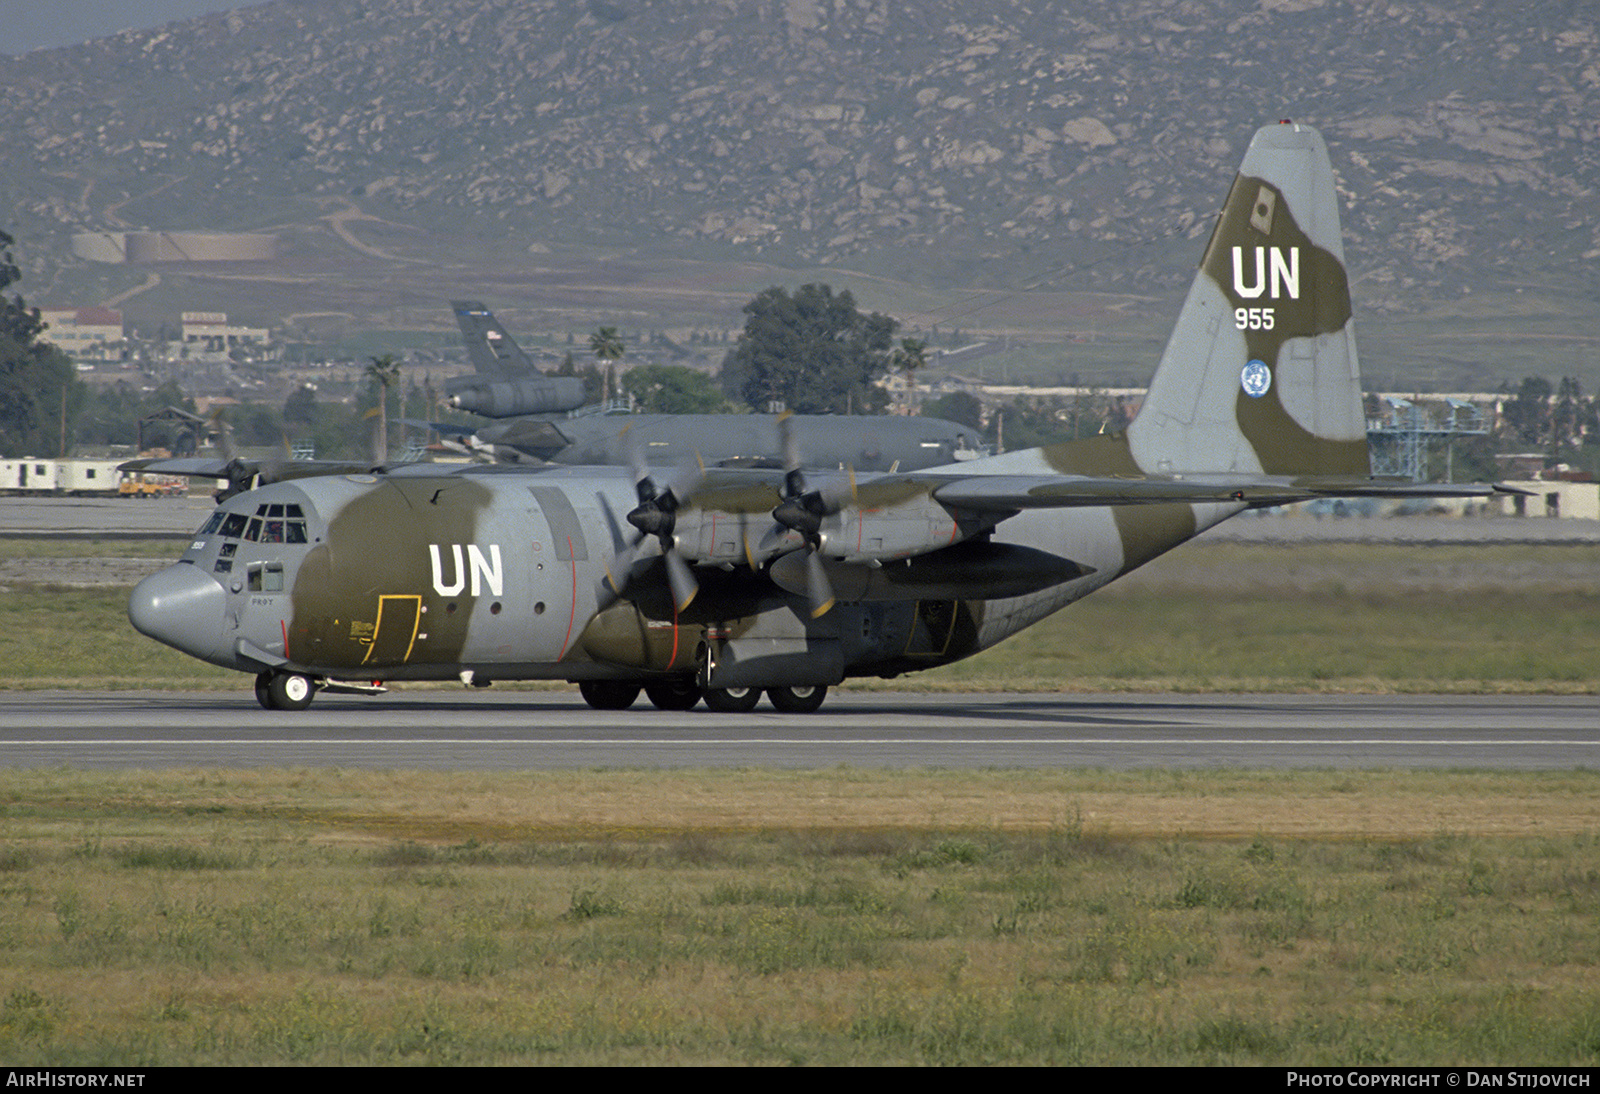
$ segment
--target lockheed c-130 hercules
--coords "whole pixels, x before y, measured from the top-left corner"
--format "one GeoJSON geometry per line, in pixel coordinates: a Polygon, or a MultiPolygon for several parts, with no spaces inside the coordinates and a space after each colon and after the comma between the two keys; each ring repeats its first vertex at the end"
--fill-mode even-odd
{"type": "Polygon", "coordinates": [[[340,474],[283,481],[225,499],[178,562],[135,588],[128,613],[139,631],[208,662],[253,674],[263,707],[303,709],[318,690],[380,692],[383,681],[556,679],[576,682],[591,707],[621,710],[643,690],[662,709],[751,710],[764,693],[779,711],[815,711],[830,687],[852,676],[893,676],[950,662],[987,648],[1243,510],[1321,497],[1490,495],[1497,487],[1416,485],[1371,477],[1332,169],[1321,137],[1308,126],[1285,123],[1260,129],[1248,149],[1140,412],[1125,432],[906,474],[813,470],[794,431],[785,431],[783,470],[604,466],[401,466],[382,474],[340,474]]]}

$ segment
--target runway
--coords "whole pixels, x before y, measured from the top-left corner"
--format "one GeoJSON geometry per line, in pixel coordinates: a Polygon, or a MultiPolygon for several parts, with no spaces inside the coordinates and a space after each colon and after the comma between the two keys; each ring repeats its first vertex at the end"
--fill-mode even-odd
{"type": "Polygon", "coordinates": [[[322,696],[304,713],[265,712],[243,689],[239,693],[107,692],[21,692],[0,694],[0,766],[117,769],[279,767],[463,770],[762,767],[965,768],[1448,768],[1563,769],[1600,767],[1600,701],[1593,697],[1206,695],[1108,695],[835,693],[815,716],[779,715],[765,706],[747,715],[661,712],[642,702],[623,714],[591,711],[574,692],[412,691],[374,698],[322,696]]]}
{"type": "MultiPolygon", "coordinates": [[[[1497,517],[1467,518],[1423,515],[1363,518],[1359,517],[1318,519],[1307,515],[1304,506],[1292,506],[1284,513],[1259,512],[1222,523],[1196,539],[1202,543],[1242,542],[1282,544],[1347,542],[1434,545],[1575,544],[1600,542],[1600,520],[1497,517]]],[[[0,538],[94,539],[99,540],[172,538],[175,556],[182,551],[182,542],[205,521],[216,505],[207,491],[193,495],[135,500],[122,498],[0,497],[0,538]]]]}

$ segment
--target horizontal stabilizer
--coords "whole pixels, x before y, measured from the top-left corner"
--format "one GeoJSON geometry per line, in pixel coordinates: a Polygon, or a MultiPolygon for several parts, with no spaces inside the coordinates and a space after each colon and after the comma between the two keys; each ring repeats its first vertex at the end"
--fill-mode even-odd
{"type": "Polygon", "coordinates": [[[1011,512],[1029,509],[1181,503],[1245,503],[1253,507],[1267,507],[1325,497],[1412,498],[1445,497],[1468,498],[1520,492],[1510,488],[1488,484],[1438,484],[1360,477],[1291,477],[1189,476],[1181,478],[1103,478],[1072,476],[1007,476],[957,478],[934,489],[933,496],[944,505],[981,512],[1011,512]]]}

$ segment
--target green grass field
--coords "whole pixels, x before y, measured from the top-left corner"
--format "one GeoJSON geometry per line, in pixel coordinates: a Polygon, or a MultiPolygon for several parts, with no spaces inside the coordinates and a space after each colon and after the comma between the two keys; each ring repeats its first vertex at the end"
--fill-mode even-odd
{"type": "Polygon", "coordinates": [[[10,1065],[359,1064],[1582,1064],[1600,1063],[1598,778],[1592,773],[615,772],[460,774],[253,771],[95,774],[59,770],[0,772],[0,1054],[10,1065]],[[725,794],[733,805],[707,824],[705,797],[725,794]]]}

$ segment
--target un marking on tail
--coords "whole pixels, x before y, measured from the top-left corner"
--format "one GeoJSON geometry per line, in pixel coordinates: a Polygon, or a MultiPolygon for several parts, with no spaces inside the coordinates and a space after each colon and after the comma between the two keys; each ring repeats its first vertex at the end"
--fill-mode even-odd
{"type": "MultiPolygon", "coordinates": [[[[1238,297],[1250,300],[1261,298],[1298,300],[1300,293],[1299,247],[1254,247],[1254,269],[1252,282],[1246,285],[1244,247],[1232,246],[1233,289],[1238,297]]],[[[1241,307],[1235,309],[1235,324],[1237,329],[1270,330],[1275,327],[1275,309],[1271,307],[1241,307]]]]}

